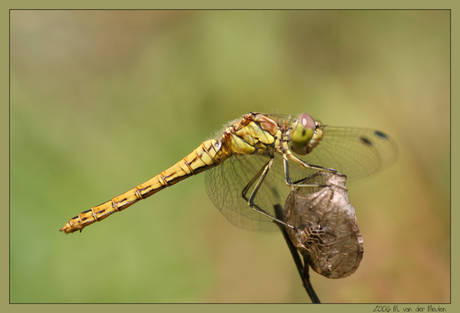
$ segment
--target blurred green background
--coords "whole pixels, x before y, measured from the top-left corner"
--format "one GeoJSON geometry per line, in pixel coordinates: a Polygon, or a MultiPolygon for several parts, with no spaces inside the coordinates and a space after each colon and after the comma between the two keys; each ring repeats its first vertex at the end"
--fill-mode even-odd
{"type": "Polygon", "coordinates": [[[385,303],[389,302],[430,303],[450,302],[450,11],[11,11],[11,100],[10,301],[14,303],[171,302],[309,302],[282,235],[242,230],[230,224],[213,206],[206,193],[203,173],[80,232],[67,236],[57,231],[72,217],[142,183],[172,165],[222,128],[223,124],[251,111],[290,114],[306,112],[329,125],[378,128],[396,139],[401,153],[397,164],[364,182],[348,184],[350,200],[355,208],[364,241],[364,258],[356,273],[345,279],[331,280],[312,272],[312,283],[322,302],[385,303]]]}

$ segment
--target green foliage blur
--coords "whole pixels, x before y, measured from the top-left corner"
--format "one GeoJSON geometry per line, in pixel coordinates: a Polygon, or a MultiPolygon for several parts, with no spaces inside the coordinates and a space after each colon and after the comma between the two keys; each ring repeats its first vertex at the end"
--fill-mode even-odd
{"type": "Polygon", "coordinates": [[[10,252],[10,302],[17,303],[125,303],[266,302],[285,303],[310,302],[281,234],[245,231],[230,224],[211,203],[206,194],[202,173],[85,229],[82,233],[67,235],[57,232],[69,219],[148,180],[188,154],[203,141],[216,135],[224,124],[250,111],[289,114],[307,112],[327,125],[377,128],[391,135],[398,142],[400,157],[393,167],[361,183],[348,184],[349,193],[364,240],[364,257],[359,269],[347,279],[331,280],[311,272],[312,283],[322,302],[343,303],[446,303],[450,298],[450,11],[54,11],[11,11],[11,62],[10,145],[11,149],[10,252]]]}

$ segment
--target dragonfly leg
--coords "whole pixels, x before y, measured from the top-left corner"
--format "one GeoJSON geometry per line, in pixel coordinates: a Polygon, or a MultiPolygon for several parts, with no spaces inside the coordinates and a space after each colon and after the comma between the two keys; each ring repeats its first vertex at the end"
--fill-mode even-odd
{"type": "Polygon", "coordinates": [[[297,229],[293,226],[282,221],[271,215],[262,209],[253,202],[255,198],[259,189],[268,173],[273,163],[274,158],[270,158],[270,159],[249,182],[243,190],[242,193],[242,197],[247,201],[249,206],[261,214],[279,223],[296,231],[297,234],[297,229]],[[253,185],[255,181],[258,181],[248,200],[247,195],[249,188],[253,185]]]}
{"type": "Polygon", "coordinates": [[[293,187],[325,187],[328,185],[318,184],[299,184],[298,181],[297,181],[293,183],[290,178],[289,174],[288,157],[295,162],[306,168],[319,171],[324,171],[335,174],[339,173],[335,170],[331,168],[326,168],[319,166],[311,165],[294,156],[293,154],[288,151],[287,153],[283,154],[283,159],[285,175],[285,180],[287,185],[293,187]]]}

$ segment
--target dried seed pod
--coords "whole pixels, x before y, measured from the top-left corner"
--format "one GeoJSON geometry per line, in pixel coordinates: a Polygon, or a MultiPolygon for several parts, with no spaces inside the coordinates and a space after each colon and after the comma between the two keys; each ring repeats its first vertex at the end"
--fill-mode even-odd
{"type": "Polygon", "coordinates": [[[348,200],[348,192],[345,186],[346,176],[322,171],[314,174],[300,183],[305,184],[318,184],[322,187],[309,187],[305,186],[297,187],[291,192],[286,202],[284,210],[284,221],[297,228],[297,232],[291,229],[287,230],[291,240],[303,257],[306,263],[310,265],[314,271],[328,278],[341,278],[349,276],[356,271],[363,256],[363,240],[358,227],[354,208],[348,200]]]}

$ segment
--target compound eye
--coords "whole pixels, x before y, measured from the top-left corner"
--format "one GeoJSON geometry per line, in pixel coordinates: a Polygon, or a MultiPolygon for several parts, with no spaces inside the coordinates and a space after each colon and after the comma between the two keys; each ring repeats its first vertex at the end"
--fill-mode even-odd
{"type": "Polygon", "coordinates": [[[294,150],[298,150],[307,145],[308,145],[314,134],[316,129],[316,122],[309,114],[303,113],[298,118],[295,123],[295,125],[292,131],[291,140],[292,146],[294,150]]]}

